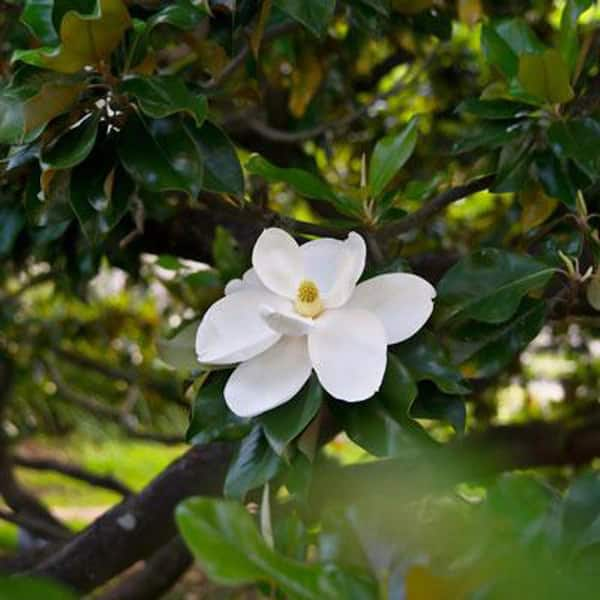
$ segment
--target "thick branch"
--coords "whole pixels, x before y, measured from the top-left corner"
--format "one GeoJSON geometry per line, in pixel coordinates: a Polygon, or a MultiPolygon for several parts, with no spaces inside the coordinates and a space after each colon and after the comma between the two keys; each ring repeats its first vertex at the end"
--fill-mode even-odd
{"type": "Polygon", "coordinates": [[[155,598],[161,598],[177,581],[186,570],[191,566],[193,559],[189,551],[180,537],[176,536],[173,540],[157,551],[150,559],[145,562],[144,566],[97,598],[100,600],[151,600],[155,598]]]}
{"type": "Polygon", "coordinates": [[[42,562],[31,571],[32,575],[49,577],[60,581],[83,593],[88,592],[108,581],[135,563],[152,555],[171,540],[176,533],[173,515],[176,505],[186,497],[194,495],[221,496],[226,469],[232,453],[232,445],[217,442],[209,446],[192,448],[170,466],[137,495],[130,497],[100,517],[86,529],[64,545],[57,553],[42,562]]]}

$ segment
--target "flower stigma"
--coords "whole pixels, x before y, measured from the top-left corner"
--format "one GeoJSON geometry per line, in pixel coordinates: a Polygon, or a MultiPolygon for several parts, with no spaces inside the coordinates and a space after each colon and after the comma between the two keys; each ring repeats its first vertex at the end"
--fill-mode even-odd
{"type": "Polygon", "coordinates": [[[321,301],[319,291],[317,286],[312,280],[303,280],[300,284],[297,291],[295,303],[294,305],[296,312],[305,317],[313,318],[318,316],[324,309],[323,305],[321,301]]]}

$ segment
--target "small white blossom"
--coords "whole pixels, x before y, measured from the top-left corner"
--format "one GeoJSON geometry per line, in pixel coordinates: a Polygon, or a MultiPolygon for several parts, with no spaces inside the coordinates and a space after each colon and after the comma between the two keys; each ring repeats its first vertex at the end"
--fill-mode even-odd
{"type": "Polygon", "coordinates": [[[387,345],[406,340],[422,328],[432,313],[435,290],[426,280],[409,273],[384,274],[356,285],[365,267],[366,247],[363,238],[353,231],[345,241],[326,238],[310,241],[300,246],[283,230],[271,228],[264,231],[255,244],[252,258],[253,268],[247,271],[242,280],[230,281],[225,290],[225,296],[207,311],[197,331],[196,350],[198,361],[206,366],[225,366],[239,363],[228,380],[224,391],[225,401],[235,414],[246,417],[258,415],[289,401],[303,386],[314,369],[323,388],[334,398],[350,402],[366,400],[379,390],[386,369],[387,345]]]}

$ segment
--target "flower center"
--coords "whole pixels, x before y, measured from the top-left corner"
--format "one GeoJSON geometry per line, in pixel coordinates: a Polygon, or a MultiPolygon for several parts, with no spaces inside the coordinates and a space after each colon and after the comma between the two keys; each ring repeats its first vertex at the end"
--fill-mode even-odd
{"type": "Polygon", "coordinates": [[[296,312],[305,317],[313,318],[317,316],[322,312],[324,307],[321,301],[317,285],[312,280],[303,280],[299,286],[296,295],[296,300],[294,305],[296,312]]]}

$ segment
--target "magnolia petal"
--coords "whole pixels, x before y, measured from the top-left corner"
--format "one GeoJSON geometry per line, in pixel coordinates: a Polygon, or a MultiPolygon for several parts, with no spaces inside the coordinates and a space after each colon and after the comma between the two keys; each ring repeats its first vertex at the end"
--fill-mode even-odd
{"type": "Polygon", "coordinates": [[[304,260],[304,270],[306,278],[315,282],[320,290],[324,305],[329,308],[335,308],[344,304],[350,297],[364,269],[366,257],[366,246],[362,236],[352,231],[344,241],[327,238],[311,241],[300,247],[304,260]]]}
{"type": "Polygon", "coordinates": [[[433,301],[436,295],[436,290],[428,281],[416,275],[407,273],[393,273],[378,276],[359,284],[356,288],[352,297],[346,306],[347,308],[364,309],[370,311],[378,317],[384,326],[388,344],[398,343],[409,338],[422,328],[431,315],[434,306],[433,301]]]}
{"type": "Polygon", "coordinates": [[[323,387],[334,398],[351,402],[362,401],[372,396],[380,387],[385,372],[387,357],[387,347],[385,330],[382,324],[376,316],[365,310],[351,309],[345,308],[324,312],[315,322],[317,326],[308,334],[308,345],[311,362],[323,387]]]}
{"type": "Polygon", "coordinates": [[[270,291],[261,283],[253,267],[245,272],[242,279],[234,279],[228,282],[225,288],[225,296],[243,290],[257,290],[266,292],[270,291]]]}
{"type": "Polygon", "coordinates": [[[299,246],[293,238],[283,230],[275,228],[269,228],[262,233],[255,244],[252,257],[253,266],[260,280],[268,289],[277,294],[291,299],[295,297],[299,284],[303,278],[304,266],[299,246]]]}
{"type": "Polygon", "coordinates": [[[261,306],[260,311],[261,316],[265,319],[266,323],[276,332],[283,335],[292,336],[298,336],[305,335],[314,327],[314,323],[312,319],[306,318],[294,313],[290,302],[289,309],[285,311],[275,310],[268,306],[261,306]]]}
{"type": "Polygon", "coordinates": [[[225,365],[244,361],[262,352],[274,344],[281,336],[268,326],[260,314],[260,307],[265,305],[280,309],[285,308],[285,301],[273,294],[254,290],[237,291],[226,296],[211,306],[202,319],[196,335],[196,354],[199,362],[203,364],[225,365]]]}
{"type": "Polygon", "coordinates": [[[301,389],[311,374],[311,365],[308,354],[306,337],[289,337],[285,336],[265,352],[239,365],[234,371],[228,380],[224,390],[225,401],[232,412],[241,417],[252,417],[272,409],[292,399],[301,389]]]}

